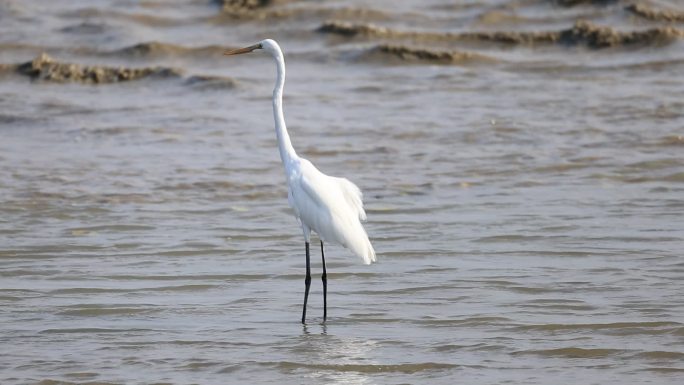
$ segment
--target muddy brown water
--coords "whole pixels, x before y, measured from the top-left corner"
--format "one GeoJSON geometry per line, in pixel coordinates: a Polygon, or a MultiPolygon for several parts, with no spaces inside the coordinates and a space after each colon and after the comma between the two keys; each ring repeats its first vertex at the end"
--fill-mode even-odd
{"type": "Polygon", "coordinates": [[[0,3],[0,364],[1,384],[300,384],[454,384],[569,384],[680,383],[684,369],[684,44],[679,1],[592,2],[492,0],[476,2],[419,1],[279,1],[264,7],[196,0],[152,1],[99,0],[95,1],[8,1],[0,3]],[[349,177],[363,189],[369,219],[366,225],[380,262],[367,267],[340,246],[328,246],[329,320],[323,324],[318,248],[313,254],[314,278],[306,327],[299,324],[303,287],[304,260],[302,235],[289,210],[274,136],[270,100],[275,66],[265,55],[222,58],[222,49],[252,44],[266,36],[280,40],[288,67],[284,109],[295,148],[329,174],[349,177]],[[575,40],[533,38],[564,34],[575,40]]]}

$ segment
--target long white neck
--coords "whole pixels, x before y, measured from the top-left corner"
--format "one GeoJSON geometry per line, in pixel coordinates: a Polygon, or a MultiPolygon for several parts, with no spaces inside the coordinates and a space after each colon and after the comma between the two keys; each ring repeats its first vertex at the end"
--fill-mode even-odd
{"type": "Polygon", "coordinates": [[[275,128],[277,137],[279,150],[282,162],[286,167],[292,160],[297,158],[297,155],[292,145],[286,126],[283,112],[282,103],[283,90],[285,81],[285,67],[284,58],[282,53],[279,49],[272,54],[276,62],[277,72],[277,78],[273,92],[273,111],[275,124],[275,128]]]}

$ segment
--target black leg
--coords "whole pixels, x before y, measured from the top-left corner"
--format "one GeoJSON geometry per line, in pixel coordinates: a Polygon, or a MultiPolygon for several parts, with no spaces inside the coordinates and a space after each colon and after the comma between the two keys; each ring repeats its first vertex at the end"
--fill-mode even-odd
{"type": "Polygon", "coordinates": [[[302,324],[305,324],[306,312],[308,298],[311,281],[310,264],[309,242],[305,242],[306,256],[306,267],[305,288],[305,292],[303,309],[302,318],[302,324]]]}
{"type": "Polygon", "coordinates": [[[324,306],[324,321],[326,320],[327,316],[327,276],[325,260],[324,253],[323,241],[321,239],[321,248],[322,262],[322,266],[323,272],[321,277],[322,279],[323,284],[324,306]]]}

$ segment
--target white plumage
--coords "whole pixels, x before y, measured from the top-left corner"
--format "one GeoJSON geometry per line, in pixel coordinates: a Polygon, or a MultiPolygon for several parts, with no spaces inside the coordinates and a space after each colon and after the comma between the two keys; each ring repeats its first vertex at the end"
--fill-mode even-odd
{"type": "Polygon", "coordinates": [[[347,179],[329,176],[321,172],[309,161],[298,156],[292,146],[286,127],[282,107],[282,96],[285,79],[285,67],[283,54],[279,46],[274,40],[266,39],[254,45],[236,50],[226,51],[226,55],[242,54],[261,49],[271,54],[276,64],[277,78],[273,93],[273,111],[279,150],[285,171],[288,188],[288,201],[301,225],[305,241],[306,251],[306,270],[304,307],[301,321],[305,324],[306,308],[310,283],[310,261],[309,252],[310,234],[312,230],[318,234],[321,240],[324,298],[324,321],[327,315],[327,278],[323,248],[323,242],[330,242],[340,244],[363,259],[364,263],[369,264],[376,261],[375,252],[361,223],[366,217],[362,201],[362,194],[359,188],[347,179]]]}
{"type": "Polygon", "coordinates": [[[292,160],[286,169],[288,189],[288,200],[302,226],[306,242],[309,242],[310,229],[315,231],[323,241],[336,243],[342,245],[364,260],[367,265],[376,261],[375,252],[360,221],[367,219],[362,202],[362,194],[359,188],[347,179],[329,176],[322,173],[308,160],[301,158],[292,160]]]}

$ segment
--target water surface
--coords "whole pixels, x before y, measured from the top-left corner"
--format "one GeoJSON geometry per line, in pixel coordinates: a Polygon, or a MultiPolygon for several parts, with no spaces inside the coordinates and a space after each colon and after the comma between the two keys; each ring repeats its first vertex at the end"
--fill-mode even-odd
{"type": "MultiPolygon", "coordinates": [[[[358,1],[284,2],[260,10],[235,13],[209,1],[177,0],[168,2],[100,0],[96,1],[9,1],[0,9],[0,103],[0,381],[4,384],[104,383],[111,384],[339,383],[344,384],[463,383],[594,384],[678,383],[684,370],[684,151],[684,47],[681,22],[644,19],[626,9],[627,2],[566,7],[550,1],[493,0],[477,2],[358,1]],[[363,189],[369,219],[366,225],[380,262],[367,267],[340,246],[327,246],[329,320],[323,325],[319,251],[312,247],[314,278],[306,327],[299,324],[303,292],[304,250],[301,232],[289,210],[270,109],[275,66],[266,55],[222,58],[222,49],[252,44],[267,36],[281,41],[288,67],[284,109],[295,149],[326,173],[350,178],[363,189]],[[59,63],[116,68],[165,67],[175,71],[132,81],[101,84],[33,79],[15,72],[13,65],[30,61],[44,51],[59,63]],[[570,31],[579,19],[618,33],[668,28],[659,38],[596,48],[589,40],[504,42],[465,38],[463,33],[570,31]],[[348,35],[316,30],[327,22],[345,23],[364,32],[348,35]]],[[[676,1],[647,4],[683,11],[676,1]]]]}

